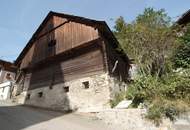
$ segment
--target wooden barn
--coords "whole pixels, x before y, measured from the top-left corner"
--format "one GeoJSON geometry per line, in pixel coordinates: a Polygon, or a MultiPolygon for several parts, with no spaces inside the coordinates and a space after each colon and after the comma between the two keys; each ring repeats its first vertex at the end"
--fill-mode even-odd
{"type": "Polygon", "coordinates": [[[16,86],[17,93],[15,98],[20,102],[30,105],[62,110],[77,109],[83,110],[90,109],[101,109],[105,107],[110,107],[109,101],[119,92],[125,90],[126,86],[125,82],[127,82],[129,66],[129,59],[124,53],[117,51],[118,45],[119,45],[117,40],[107,25],[104,21],[98,21],[76,16],[58,13],[54,12],[50,12],[34,34],[16,60],[15,65],[19,68],[16,74],[16,80],[17,88],[16,86]]]}

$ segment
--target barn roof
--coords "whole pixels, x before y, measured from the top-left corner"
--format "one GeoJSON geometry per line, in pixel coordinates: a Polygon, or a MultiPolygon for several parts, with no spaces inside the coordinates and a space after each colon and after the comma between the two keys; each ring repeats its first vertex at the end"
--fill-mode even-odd
{"type": "MultiPolygon", "coordinates": [[[[118,42],[114,35],[108,26],[105,21],[99,21],[95,20],[82,17],[66,14],[54,12],[52,11],[51,10],[39,27],[33,35],[32,37],[27,44],[18,57],[15,62],[15,64],[18,64],[21,59],[22,61],[22,59],[28,51],[32,45],[33,45],[36,38],[37,38],[37,34],[42,30],[45,25],[52,16],[56,16],[66,18],[70,20],[68,21],[74,21],[80,23],[86,24],[90,26],[92,26],[98,29],[99,29],[100,33],[108,40],[112,42],[110,42],[114,47],[118,47],[118,42]]],[[[128,59],[127,55],[126,58],[128,59]]]]}
{"type": "Polygon", "coordinates": [[[177,21],[178,24],[185,24],[190,23],[190,9],[184,13],[177,21]]]}

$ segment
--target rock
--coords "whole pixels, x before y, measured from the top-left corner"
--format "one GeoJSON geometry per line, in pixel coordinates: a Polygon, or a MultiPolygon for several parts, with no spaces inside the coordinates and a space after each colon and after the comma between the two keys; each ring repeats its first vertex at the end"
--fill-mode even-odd
{"type": "Polygon", "coordinates": [[[115,108],[118,109],[124,109],[128,108],[131,103],[132,103],[132,100],[124,100],[120,102],[115,108]]]}

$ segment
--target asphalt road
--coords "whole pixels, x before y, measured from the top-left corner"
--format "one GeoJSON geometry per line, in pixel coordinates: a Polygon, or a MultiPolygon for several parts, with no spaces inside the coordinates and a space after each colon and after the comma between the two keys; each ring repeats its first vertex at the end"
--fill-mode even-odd
{"type": "Polygon", "coordinates": [[[0,100],[0,130],[112,130],[102,122],[91,116],[78,114],[74,113],[70,114],[65,114],[58,112],[56,112],[45,110],[34,108],[26,107],[18,105],[11,104],[6,102],[1,102],[0,100]]]}

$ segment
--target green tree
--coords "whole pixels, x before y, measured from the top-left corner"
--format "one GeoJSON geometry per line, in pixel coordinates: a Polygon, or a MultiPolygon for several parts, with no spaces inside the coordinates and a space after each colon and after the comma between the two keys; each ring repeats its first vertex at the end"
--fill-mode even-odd
{"type": "Polygon", "coordinates": [[[184,30],[186,30],[182,36],[178,38],[180,43],[180,45],[176,51],[173,58],[174,64],[176,68],[190,68],[190,25],[188,25],[184,28],[187,28],[184,30]]]}
{"type": "Polygon", "coordinates": [[[127,92],[123,94],[117,95],[115,99],[112,103],[112,105],[116,105],[124,97],[133,101],[130,107],[138,107],[141,102],[145,108],[146,107],[148,111],[146,117],[152,120],[156,123],[159,124],[163,117],[167,117],[173,121],[180,113],[189,111],[190,105],[190,69],[184,69],[178,73],[174,72],[173,69],[175,69],[173,65],[177,68],[180,67],[189,68],[190,64],[190,25],[186,26],[184,35],[178,35],[182,33],[180,31],[184,32],[184,28],[179,27],[176,25],[171,25],[171,21],[163,9],[159,10],[155,10],[152,8],[146,8],[142,14],[138,15],[136,19],[131,23],[126,23],[123,17],[119,17],[116,21],[115,29],[114,32],[120,43],[120,46],[125,52],[129,57],[135,59],[135,63],[140,67],[140,74],[133,83],[129,84],[127,92]]]}
{"type": "Polygon", "coordinates": [[[132,23],[128,24],[125,21],[123,17],[117,18],[114,32],[119,41],[121,46],[124,50],[131,58],[135,59],[135,63],[139,66],[142,73],[147,74],[156,74],[160,76],[165,72],[168,70],[168,63],[169,63],[167,59],[171,56],[172,53],[171,50],[176,47],[175,43],[175,34],[176,34],[174,30],[170,28],[171,23],[170,16],[169,18],[163,9],[157,11],[152,8],[146,8],[143,13],[138,16],[137,17],[132,23]]]}

